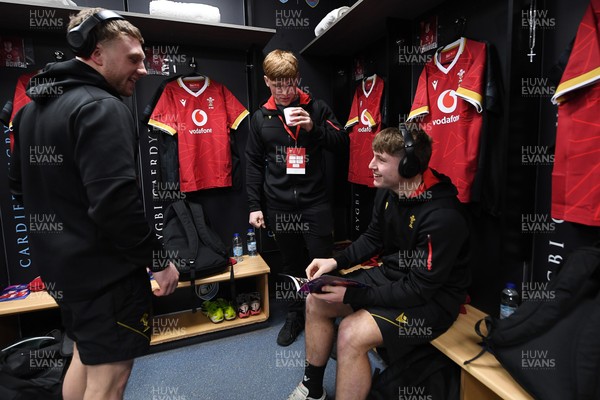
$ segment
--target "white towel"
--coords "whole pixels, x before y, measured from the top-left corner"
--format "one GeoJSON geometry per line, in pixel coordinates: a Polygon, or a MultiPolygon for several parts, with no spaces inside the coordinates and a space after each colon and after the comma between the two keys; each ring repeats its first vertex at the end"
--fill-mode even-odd
{"type": "Polygon", "coordinates": [[[218,7],[202,4],[176,2],[165,0],[157,0],[155,1],[150,1],[149,8],[149,13],[153,15],[177,19],[203,23],[220,23],[220,11],[218,7]]]}
{"type": "Polygon", "coordinates": [[[350,7],[344,6],[333,10],[326,15],[318,24],[315,29],[315,36],[319,36],[331,26],[348,11],[350,7]]]}

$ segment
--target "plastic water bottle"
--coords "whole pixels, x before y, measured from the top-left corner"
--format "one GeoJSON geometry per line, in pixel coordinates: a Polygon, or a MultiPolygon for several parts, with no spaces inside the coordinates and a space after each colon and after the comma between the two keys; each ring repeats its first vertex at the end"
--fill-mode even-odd
{"type": "Polygon", "coordinates": [[[243,261],[243,248],[242,241],[238,233],[234,233],[233,238],[233,255],[235,259],[239,262],[243,261]]]}
{"type": "Polygon", "coordinates": [[[251,256],[256,256],[257,254],[257,247],[255,233],[254,229],[250,228],[249,228],[247,232],[247,245],[248,255],[251,256]]]}
{"type": "Polygon", "coordinates": [[[519,305],[520,299],[519,293],[517,292],[515,283],[510,282],[506,284],[506,286],[501,292],[500,315],[500,319],[506,318],[516,311],[519,305]]]}

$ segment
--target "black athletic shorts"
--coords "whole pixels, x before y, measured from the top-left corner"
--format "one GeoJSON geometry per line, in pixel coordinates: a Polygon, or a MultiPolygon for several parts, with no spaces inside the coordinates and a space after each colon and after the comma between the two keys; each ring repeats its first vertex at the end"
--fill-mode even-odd
{"type": "MultiPolygon", "coordinates": [[[[436,303],[431,303],[422,306],[402,308],[373,306],[365,308],[371,315],[377,324],[382,335],[385,349],[391,363],[407,354],[418,345],[429,342],[445,332],[453,323],[458,315],[458,309],[456,315],[451,315],[436,303]]],[[[362,269],[344,276],[374,286],[389,284],[390,280],[384,275],[380,268],[375,267],[370,269],[362,269]]],[[[355,305],[350,304],[354,311],[363,308],[355,305]]]]}
{"type": "Polygon", "coordinates": [[[152,333],[151,318],[151,289],[149,277],[144,268],[134,273],[112,285],[94,299],[74,302],[59,302],[63,324],[69,337],[76,342],[81,361],[86,365],[94,365],[129,360],[147,353],[149,349],[150,338],[152,333]]]}

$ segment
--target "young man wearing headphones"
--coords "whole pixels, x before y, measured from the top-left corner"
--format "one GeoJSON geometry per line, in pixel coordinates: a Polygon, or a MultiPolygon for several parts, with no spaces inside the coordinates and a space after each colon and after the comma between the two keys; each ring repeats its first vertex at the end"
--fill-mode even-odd
{"type": "Polygon", "coordinates": [[[337,339],[337,356],[336,399],[366,399],[371,386],[371,370],[367,352],[374,347],[384,347],[391,363],[403,357],[418,345],[429,342],[447,330],[458,316],[461,305],[465,302],[470,276],[467,266],[469,258],[469,234],[468,223],[460,208],[456,188],[447,177],[429,168],[428,164],[431,154],[431,139],[421,130],[408,130],[404,125],[401,129],[387,128],[378,133],[372,144],[374,156],[369,165],[377,190],[371,223],[365,232],[338,256],[326,259],[314,259],[305,271],[309,279],[359,264],[375,255],[380,255],[382,266],[350,273],[348,277],[367,284],[366,288],[325,286],[322,294],[309,294],[306,303],[306,366],[303,380],[290,395],[289,400],[326,399],[326,394],[322,384],[324,372],[334,340],[334,319],[344,317],[339,327],[337,339]]]}
{"type": "MultiPolygon", "coordinates": [[[[15,144],[9,176],[12,193],[23,201],[30,216],[51,216],[53,221],[60,222],[60,230],[47,234],[30,232],[32,255],[40,267],[40,274],[59,306],[66,333],[75,343],[73,354],[63,385],[63,399],[122,399],[134,358],[148,352],[151,333],[151,289],[146,267],[153,265],[153,257],[160,246],[146,219],[138,185],[135,154],[137,135],[132,114],[120,97],[133,95],[136,80],[146,75],[141,32],[115,12],[98,9],[86,9],[71,19],[67,40],[77,58],[68,61],[50,64],[30,81],[27,93],[33,101],[21,109],[14,121],[15,144]],[[52,163],[44,162],[44,157],[34,157],[46,153],[54,156],[52,163]]],[[[179,273],[172,263],[166,269],[153,271],[160,289],[155,294],[160,296],[172,293],[177,285],[179,273]]]]}

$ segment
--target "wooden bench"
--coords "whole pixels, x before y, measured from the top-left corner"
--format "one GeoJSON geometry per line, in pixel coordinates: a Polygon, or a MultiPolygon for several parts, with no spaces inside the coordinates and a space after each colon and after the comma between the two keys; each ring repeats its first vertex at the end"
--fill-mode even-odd
{"type": "MultiPolygon", "coordinates": [[[[476,333],[474,329],[476,322],[487,315],[483,312],[469,305],[466,305],[467,314],[459,314],[458,318],[448,331],[431,342],[434,346],[461,367],[461,400],[495,400],[499,399],[512,400],[518,400],[533,399],[510,375],[499,363],[493,355],[487,352],[466,366],[464,362],[473,358],[481,351],[481,339],[476,333]]],[[[343,275],[361,269],[372,268],[368,266],[357,265],[339,272],[343,275]]]]}
{"type": "Polygon", "coordinates": [[[447,332],[432,341],[434,346],[461,367],[461,400],[494,400],[498,399],[515,400],[533,399],[510,375],[499,363],[493,355],[487,352],[468,365],[464,365],[464,361],[471,359],[480,352],[481,348],[479,344],[481,339],[475,332],[474,327],[477,321],[483,318],[487,315],[472,306],[466,305],[467,314],[460,314],[457,320],[447,332]]]}

